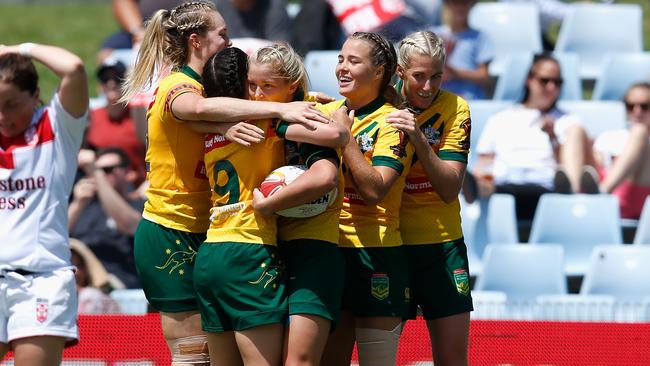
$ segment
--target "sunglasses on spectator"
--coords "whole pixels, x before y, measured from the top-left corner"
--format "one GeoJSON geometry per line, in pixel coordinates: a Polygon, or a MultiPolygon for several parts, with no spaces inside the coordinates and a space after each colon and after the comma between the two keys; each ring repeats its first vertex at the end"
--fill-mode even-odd
{"type": "Polygon", "coordinates": [[[643,112],[650,110],[650,102],[642,103],[635,103],[625,102],[625,106],[627,111],[629,112],[633,111],[635,107],[639,107],[643,112]]]}
{"type": "Polygon", "coordinates": [[[534,78],[540,82],[543,86],[547,86],[550,83],[552,83],[558,87],[561,87],[563,83],[563,79],[561,78],[552,78],[540,77],[536,75],[533,75],[534,78]]]}
{"type": "Polygon", "coordinates": [[[114,166],[97,167],[97,168],[102,170],[103,171],[107,174],[111,174],[116,168],[124,168],[124,166],[122,165],[112,165],[114,166]]]}

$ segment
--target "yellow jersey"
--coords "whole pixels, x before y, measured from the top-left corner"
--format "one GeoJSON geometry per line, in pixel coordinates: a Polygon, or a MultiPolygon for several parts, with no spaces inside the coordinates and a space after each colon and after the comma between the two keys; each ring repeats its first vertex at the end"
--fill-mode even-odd
{"type": "MultiPolygon", "coordinates": [[[[355,118],[351,131],[367,161],[373,166],[384,166],[392,168],[399,173],[399,177],[381,202],[376,205],[366,205],[355,189],[351,173],[343,165],[344,179],[344,198],[340,218],[340,229],[339,246],[344,247],[392,247],[401,245],[402,241],[399,230],[399,213],[406,176],[410,168],[414,152],[413,146],[409,143],[406,135],[385,121],[386,116],[397,109],[380,97],[367,105],[355,111],[355,118]]],[[[328,104],[323,107],[324,113],[331,114],[343,104],[346,100],[340,100],[328,104]]]]}
{"type": "MultiPolygon", "coordinates": [[[[309,218],[296,218],[278,217],[278,239],[282,242],[299,239],[306,239],[326,241],[331,243],[338,244],[339,238],[339,217],[343,199],[343,180],[339,172],[339,185],[337,190],[338,194],[336,200],[330,205],[326,211],[316,216],[309,218]]],[[[315,162],[321,159],[332,159],[336,161],[340,172],[340,154],[334,149],[306,143],[299,143],[285,139],[284,142],[285,164],[290,165],[294,165],[301,164],[309,167],[315,162]]],[[[280,122],[277,129],[278,135],[284,139],[286,134],[288,124],[284,122],[280,122]]]]}
{"type": "MultiPolygon", "coordinates": [[[[461,226],[460,205],[458,198],[448,204],[443,201],[432,186],[422,166],[416,156],[414,163],[406,179],[400,215],[401,219],[401,234],[405,244],[429,244],[449,242],[463,237],[461,226]]],[[[444,90],[440,90],[431,106],[417,115],[417,121],[429,144],[440,159],[467,163],[470,146],[470,136],[471,122],[469,109],[467,103],[462,98],[444,90]]]]}
{"type": "Polygon", "coordinates": [[[248,147],[244,147],[226,140],[224,136],[219,134],[210,134],[205,137],[205,162],[209,183],[212,188],[212,221],[208,229],[206,243],[234,242],[256,244],[276,245],[277,239],[276,218],[261,215],[252,208],[253,190],[258,187],[271,171],[284,164],[284,158],[282,140],[278,138],[272,120],[262,120],[252,122],[264,131],[266,138],[261,142],[248,147]]]}
{"type": "Polygon", "coordinates": [[[203,233],[209,228],[210,190],[203,163],[203,146],[204,134],[194,131],[182,120],[175,117],[171,110],[171,104],[179,96],[185,93],[193,93],[203,96],[203,88],[196,73],[185,65],[181,70],[170,74],[161,81],[155,93],[155,98],[148,108],[147,115],[148,124],[146,161],[147,179],[150,185],[146,192],[147,200],[144,207],[143,217],[165,227],[186,232],[203,233]]]}

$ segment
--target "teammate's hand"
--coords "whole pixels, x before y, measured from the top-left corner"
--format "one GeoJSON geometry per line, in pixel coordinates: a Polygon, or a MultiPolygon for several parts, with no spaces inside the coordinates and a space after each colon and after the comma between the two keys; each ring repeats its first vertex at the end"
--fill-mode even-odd
{"type": "Polygon", "coordinates": [[[420,129],[417,127],[417,123],[416,116],[411,112],[405,109],[392,112],[387,116],[386,121],[394,127],[406,133],[409,137],[413,137],[420,133],[420,129]]]}
{"type": "Polygon", "coordinates": [[[245,122],[240,122],[236,123],[228,123],[229,126],[226,131],[224,135],[227,140],[234,142],[247,147],[253,144],[259,143],[264,140],[265,136],[263,130],[256,126],[252,124],[245,122]]]}
{"type": "Polygon", "coordinates": [[[303,124],[312,130],[315,129],[318,123],[329,123],[329,119],[319,110],[315,107],[315,103],[311,102],[293,102],[289,103],[281,103],[280,115],[282,120],[291,123],[299,123],[303,124]]]}
{"type": "Polygon", "coordinates": [[[342,106],[336,110],[332,115],[332,119],[336,122],[344,126],[349,130],[350,130],[354,122],[354,118],[355,112],[354,110],[349,110],[346,106],[342,106]]]}
{"type": "Polygon", "coordinates": [[[264,216],[271,216],[274,214],[271,210],[270,212],[265,204],[267,199],[261,191],[256,187],[253,191],[253,196],[252,205],[253,209],[264,216]]]}
{"type": "Polygon", "coordinates": [[[311,91],[307,93],[309,97],[309,100],[314,100],[319,103],[325,104],[330,102],[335,101],[335,98],[327,94],[322,92],[311,91]]]}

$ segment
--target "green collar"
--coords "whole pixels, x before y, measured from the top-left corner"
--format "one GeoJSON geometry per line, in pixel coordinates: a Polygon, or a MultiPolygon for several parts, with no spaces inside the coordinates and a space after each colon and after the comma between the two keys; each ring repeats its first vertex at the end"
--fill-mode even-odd
{"type": "MultiPolygon", "coordinates": [[[[360,108],[355,111],[355,117],[361,120],[363,119],[373,112],[377,110],[386,103],[384,96],[380,96],[366,105],[360,108]]],[[[347,99],[345,104],[347,107],[347,99]]]]}
{"type": "Polygon", "coordinates": [[[201,81],[201,76],[197,73],[190,67],[186,64],[185,64],[180,68],[180,72],[181,72],[195,80],[200,83],[201,81]]]}

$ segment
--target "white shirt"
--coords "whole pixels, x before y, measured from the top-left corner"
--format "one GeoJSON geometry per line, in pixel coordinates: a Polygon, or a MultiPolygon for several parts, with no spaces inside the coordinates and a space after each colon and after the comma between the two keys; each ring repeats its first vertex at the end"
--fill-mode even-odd
{"type": "MultiPolygon", "coordinates": [[[[476,150],[477,154],[494,154],[492,172],[495,184],[536,184],[553,190],[553,179],[557,166],[552,147],[548,134],[541,130],[541,112],[536,109],[530,109],[518,104],[494,115],[488,120],[480,136],[476,150]]],[[[568,127],[581,122],[575,115],[567,114],[555,108],[551,113],[556,117],[554,130],[559,142],[564,143],[566,138],[565,134],[568,127]]]]}
{"type": "Polygon", "coordinates": [[[617,130],[613,130],[605,131],[598,136],[593,145],[593,149],[601,155],[603,159],[603,165],[606,170],[611,166],[613,159],[621,154],[628,140],[629,134],[629,129],[619,129],[617,130]]]}
{"type": "Polygon", "coordinates": [[[21,269],[37,272],[42,272],[71,267],[67,225],[68,202],[77,167],[77,156],[87,122],[87,113],[80,118],[75,118],[66,113],[56,94],[48,106],[37,110],[24,135],[25,144],[14,144],[5,150],[0,147],[0,270],[9,269],[21,269]]]}

